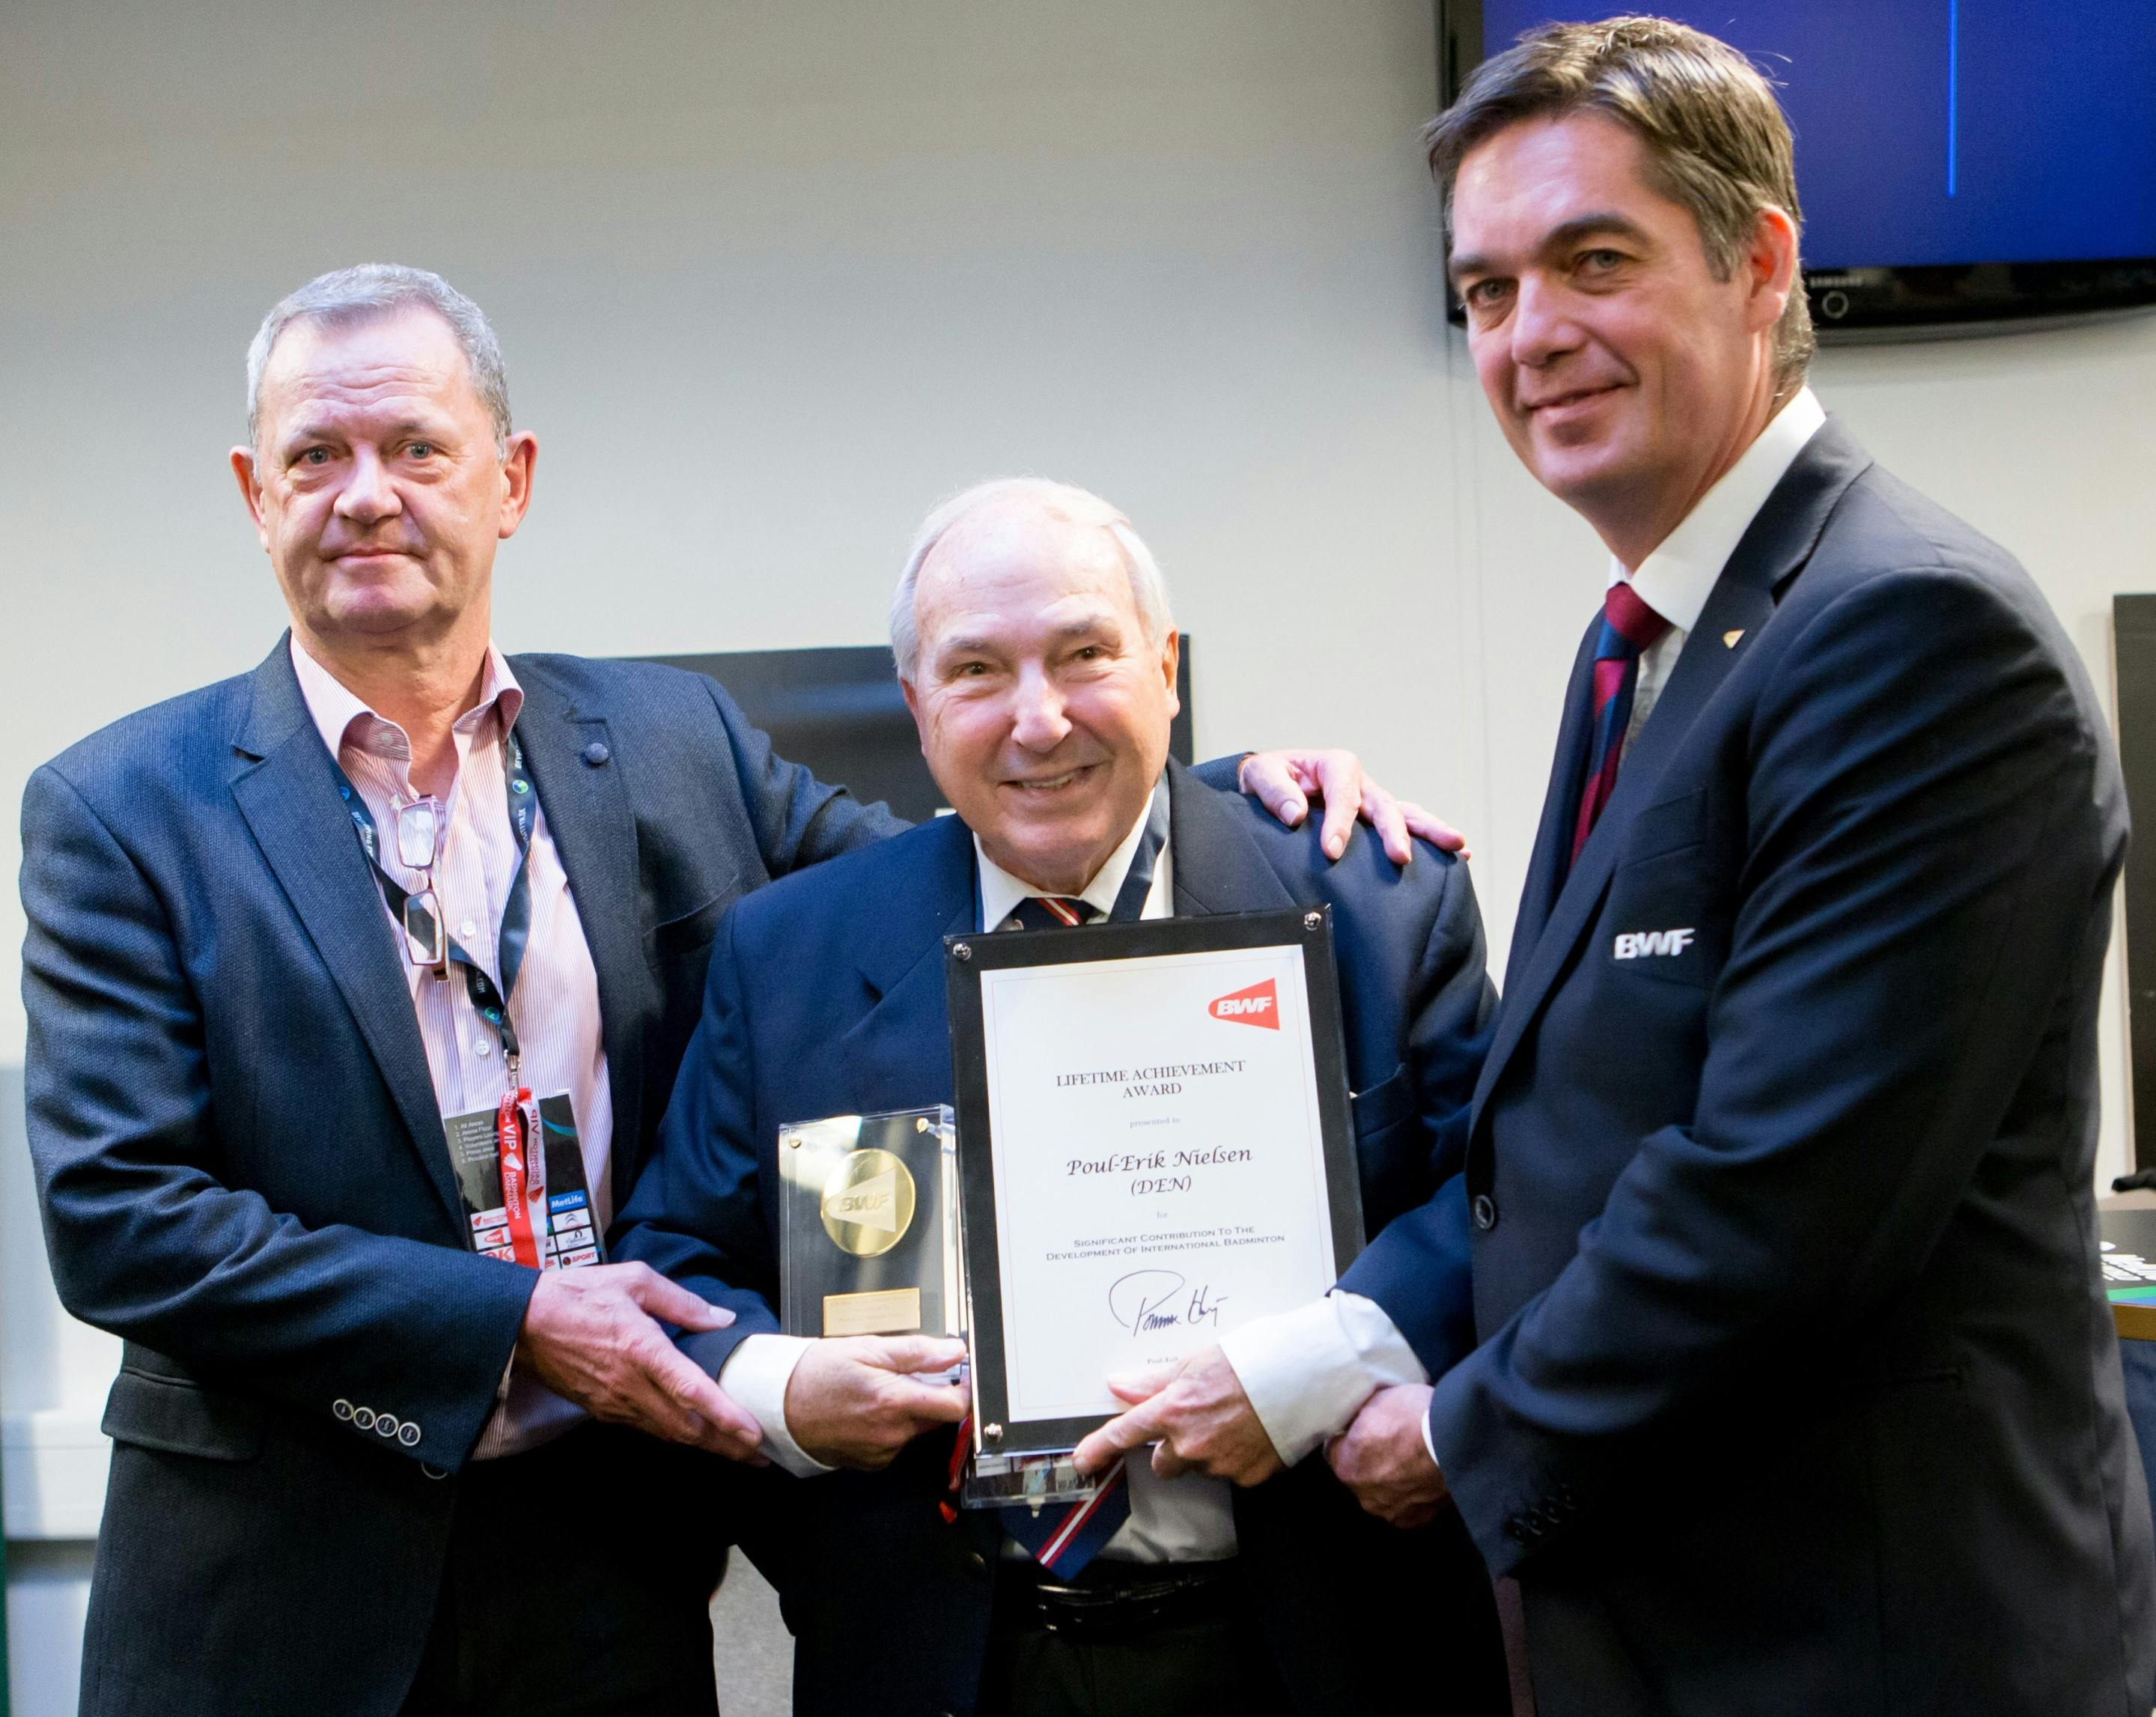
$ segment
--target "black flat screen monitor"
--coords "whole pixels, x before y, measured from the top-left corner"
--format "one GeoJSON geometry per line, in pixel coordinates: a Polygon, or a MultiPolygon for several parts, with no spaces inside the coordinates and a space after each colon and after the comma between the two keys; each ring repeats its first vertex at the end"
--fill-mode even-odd
{"type": "MultiPolygon", "coordinates": [[[[1822,337],[1884,337],[2027,320],[2116,311],[2156,304],[2156,0],[1721,0],[1714,6],[1642,7],[1711,33],[1742,50],[1774,81],[1795,135],[1806,284],[1822,337]]],[[[1542,0],[1438,0],[1441,85],[1448,104],[1476,64],[1543,23],[1604,17],[1623,8],[1574,8],[1542,0]]]]}

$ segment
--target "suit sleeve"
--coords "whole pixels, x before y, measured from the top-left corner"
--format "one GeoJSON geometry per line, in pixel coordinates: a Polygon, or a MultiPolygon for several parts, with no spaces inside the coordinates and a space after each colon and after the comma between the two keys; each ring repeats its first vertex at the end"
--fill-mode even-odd
{"type": "Polygon", "coordinates": [[[1966,571],[1931,567],[1874,578],[1814,618],[1779,666],[1748,735],[1747,854],[1726,961],[1711,998],[1694,1120],[1644,1137],[1560,1276],[1435,1386],[1429,1430],[1467,1522],[1495,1572],[1505,1573],[1650,1469],[1639,1463],[1679,1432],[1784,1389],[1799,1407],[1804,1377],[1826,1378],[1835,1344],[1874,1318],[1920,1271],[1993,1142],[2041,1038],[2073,1010],[2069,975],[2100,957],[2118,839],[2101,806],[2108,766],[2054,645],[1997,591],[1966,571]]]}
{"type": "Polygon", "coordinates": [[[640,1260],[711,1302],[735,1312],[737,1322],[725,1329],[684,1336],[683,1349],[714,1376],[748,1334],[777,1332],[778,1265],[773,1236],[765,1216],[764,1166],[756,1147],[752,1046],[737,943],[738,906],[723,918],[714,943],[701,1018],[686,1051],[654,1147],[610,1239],[617,1261],[640,1260]]]}
{"type": "Polygon", "coordinates": [[[417,1443],[372,1437],[378,1446],[444,1467],[462,1463],[492,1410],[536,1273],[465,1252],[336,1224],[309,1229],[252,1191],[225,1185],[199,1005],[161,897],[76,788],[49,767],[34,774],[24,794],[22,892],[28,925],[23,960],[28,1128],[54,1281],[63,1303],[77,1318],[174,1358],[208,1380],[286,1402],[331,1422],[336,1400],[362,1403],[419,1428],[417,1443]]]}
{"type": "Polygon", "coordinates": [[[819,782],[808,768],[778,758],[767,735],[753,725],[729,694],[714,682],[706,681],[728,739],[739,785],[767,875],[774,878],[902,831],[910,825],[894,815],[880,800],[864,806],[844,788],[819,782]]]}
{"type": "Polygon", "coordinates": [[[1430,1375],[1440,1375],[1475,1345],[1462,1169],[1473,1093],[1489,1041],[1496,995],[1486,974],[1486,955],[1479,910],[1466,865],[1425,852],[1419,862],[1445,865],[1445,881],[1436,912],[1412,973],[1406,1064],[1414,1087],[1415,1120],[1427,1158],[1427,1185],[1436,1189],[1426,1202],[1397,1216],[1381,1229],[1343,1276],[1341,1287],[1373,1300],[1393,1321],[1430,1375]]]}

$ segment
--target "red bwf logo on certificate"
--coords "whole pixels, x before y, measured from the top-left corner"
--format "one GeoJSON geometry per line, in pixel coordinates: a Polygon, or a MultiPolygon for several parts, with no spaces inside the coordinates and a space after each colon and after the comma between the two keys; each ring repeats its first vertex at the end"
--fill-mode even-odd
{"type": "Polygon", "coordinates": [[[1255,985],[1214,1000],[1208,1005],[1210,1015],[1217,1019],[1278,1031],[1276,980],[1269,979],[1255,985]]]}

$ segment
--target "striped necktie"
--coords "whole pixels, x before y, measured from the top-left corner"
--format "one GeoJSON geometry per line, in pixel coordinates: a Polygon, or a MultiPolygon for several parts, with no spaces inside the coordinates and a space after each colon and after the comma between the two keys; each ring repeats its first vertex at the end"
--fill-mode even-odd
{"type": "Polygon", "coordinates": [[[1074,927],[1091,923],[1100,916],[1099,909],[1081,897],[1029,896],[1021,900],[1011,913],[1023,928],[1032,930],[1074,927]]]}
{"type": "Polygon", "coordinates": [[[1640,655],[1670,630],[1671,623],[1652,609],[1635,592],[1627,580],[1610,584],[1605,596],[1603,620],[1594,658],[1591,687],[1593,738],[1569,857],[1575,861],[1614,791],[1630,719],[1640,655]]]}
{"type": "MultiPolygon", "coordinates": [[[[1123,1463],[1118,1459],[1091,1495],[1076,1503],[1045,1505],[1038,1509],[1023,1504],[997,1509],[1004,1530],[1058,1578],[1073,1578],[1113,1536],[1128,1518],[1131,1506],[1123,1463]]],[[[1075,927],[1093,922],[1101,915],[1096,907],[1078,897],[1029,896],[1019,901],[1009,917],[1021,929],[1037,930],[1075,927]]],[[[960,1427],[952,1457],[951,1488],[959,1488],[970,1444],[970,1420],[960,1427]]],[[[1151,869],[1150,855],[1142,854],[1149,884],[1151,869]]],[[[946,1518],[956,1519],[956,1509],[946,1503],[946,1518]]]]}
{"type": "MultiPolygon", "coordinates": [[[[1117,1459],[1090,1495],[1075,1503],[1041,1506],[1011,1505],[997,1510],[1004,1531],[1058,1579],[1072,1579],[1105,1546],[1130,1517],[1131,1504],[1124,1461],[1117,1459]]],[[[1109,918],[1112,922],[1134,922],[1141,918],[1169,827],[1168,794],[1157,789],[1149,810],[1147,823],[1109,918]]],[[[1023,930],[1078,927],[1101,918],[1101,909],[1080,897],[1029,895],[1010,913],[1023,930]]],[[[960,1427],[952,1459],[951,1488],[958,1488],[970,1442],[970,1421],[960,1427]]],[[[956,1514],[947,1503],[946,1516],[956,1514]]]]}

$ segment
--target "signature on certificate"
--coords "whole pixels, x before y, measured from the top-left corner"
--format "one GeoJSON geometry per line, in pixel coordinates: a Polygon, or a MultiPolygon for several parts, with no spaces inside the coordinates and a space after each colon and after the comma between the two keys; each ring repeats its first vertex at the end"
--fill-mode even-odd
{"type": "Polygon", "coordinates": [[[1185,1297],[1186,1277],[1176,1272],[1160,1269],[1147,1269],[1127,1273],[1111,1283],[1107,1294],[1110,1313],[1118,1326],[1137,1336],[1178,1325],[1218,1327],[1220,1309],[1227,1296],[1212,1297],[1209,1285],[1199,1285],[1185,1297]]]}

